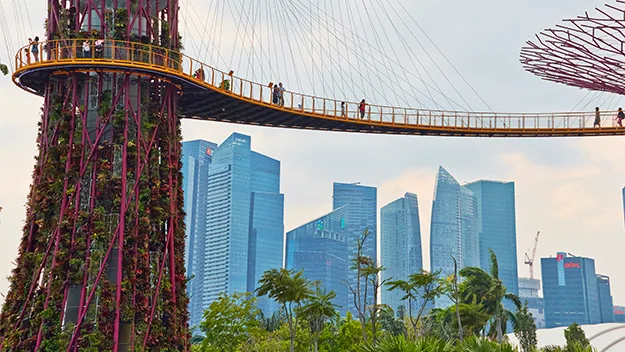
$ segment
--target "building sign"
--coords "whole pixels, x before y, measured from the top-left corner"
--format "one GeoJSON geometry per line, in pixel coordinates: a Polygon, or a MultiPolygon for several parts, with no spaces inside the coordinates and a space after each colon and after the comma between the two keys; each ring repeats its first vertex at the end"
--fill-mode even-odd
{"type": "Polygon", "coordinates": [[[566,254],[562,252],[558,252],[556,257],[557,265],[558,285],[561,286],[566,286],[565,273],[564,271],[565,267],[564,259],[566,256],[566,254]]]}
{"type": "Polygon", "coordinates": [[[206,154],[210,156],[214,155],[213,154],[213,150],[211,148],[207,148],[206,150],[206,154]]]}
{"type": "Polygon", "coordinates": [[[569,262],[570,263],[565,263],[564,266],[565,269],[572,269],[574,268],[581,269],[581,263],[569,262]]]}

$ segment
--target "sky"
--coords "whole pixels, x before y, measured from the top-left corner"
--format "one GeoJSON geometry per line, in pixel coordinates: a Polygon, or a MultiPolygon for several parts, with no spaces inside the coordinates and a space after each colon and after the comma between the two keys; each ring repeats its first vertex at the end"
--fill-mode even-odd
{"type": "MultiPolygon", "coordinates": [[[[528,268],[523,263],[524,254],[532,244],[537,231],[542,231],[536,257],[554,256],[559,251],[595,258],[597,272],[610,276],[615,304],[625,304],[625,273],[620,258],[625,249],[625,232],[621,191],[625,183],[624,143],[617,137],[599,137],[552,139],[488,139],[445,137],[385,136],[263,128],[184,119],[182,126],[183,140],[203,139],[220,143],[234,131],[252,136],[252,149],[282,161],[282,191],[285,195],[285,227],[287,231],[332,210],[332,182],[357,182],[378,188],[378,208],[410,192],[418,194],[425,268],[429,267],[429,226],[436,171],[441,164],[461,183],[485,179],[515,182],[519,276],[528,276],[528,268]]],[[[407,11],[494,111],[525,112],[569,111],[582,101],[587,92],[541,80],[524,71],[518,61],[520,47],[536,33],[559,22],[561,18],[573,17],[603,3],[595,0],[564,0],[517,2],[448,0],[406,1],[407,11]]],[[[13,267],[25,214],[24,206],[29,188],[36,150],[35,140],[42,99],[28,94],[15,86],[9,76],[0,76],[0,89],[3,106],[0,112],[0,226],[0,293],[6,293],[8,285],[6,278],[13,267]]],[[[207,59],[209,50],[198,48],[193,28],[185,22],[187,54],[207,59]]],[[[25,0],[33,22],[45,17],[43,2],[25,0]]],[[[186,11],[202,14],[211,10],[209,6],[197,0],[180,2],[186,11]]],[[[287,77],[282,77],[288,86],[312,87],[303,73],[297,83],[288,84],[287,77]]],[[[479,107],[481,100],[467,94],[468,103],[479,107]]],[[[231,58],[226,57],[214,63],[222,70],[231,58]]],[[[4,64],[9,56],[2,44],[0,59],[4,64]]],[[[14,18],[10,10],[5,7],[7,20],[12,23],[14,18]]],[[[331,89],[315,87],[318,92],[333,93],[331,89]]],[[[270,79],[257,72],[249,76],[270,79]]],[[[539,276],[540,266],[538,261],[534,271],[539,276]]],[[[21,40],[14,31],[13,42],[21,40]]],[[[387,94],[398,94],[392,88],[387,94]]]]}

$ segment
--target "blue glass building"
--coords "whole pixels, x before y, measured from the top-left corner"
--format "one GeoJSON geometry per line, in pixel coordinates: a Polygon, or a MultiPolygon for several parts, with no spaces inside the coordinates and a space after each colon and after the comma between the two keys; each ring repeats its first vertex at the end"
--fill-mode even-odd
{"type": "Polygon", "coordinates": [[[568,326],[573,323],[584,324],[596,324],[601,323],[601,309],[599,299],[599,292],[595,270],[595,263],[593,259],[581,257],[569,257],[564,253],[558,253],[556,258],[541,258],[541,266],[546,326],[548,328],[568,326]]]}
{"type": "MultiPolygon", "coordinates": [[[[380,234],[381,264],[386,270],[381,272],[381,280],[386,280],[390,278],[394,280],[407,280],[409,275],[420,272],[423,266],[422,257],[421,235],[417,194],[406,193],[404,197],[396,200],[381,208],[380,215],[381,232],[380,234]]],[[[402,301],[403,294],[398,290],[390,291],[384,286],[381,291],[381,303],[389,306],[396,311],[399,306],[404,306],[408,314],[410,310],[407,301],[402,301]]],[[[412,302],[412,313],[417,314],[419,302],[412,302]]]]}
{"type": "MultiPolygon", "coordinates": [[[[251,150],[251,138],[245,135],[234,133],[214,151],[212,163],[209,169],[207,194],[208,198],[206,225],[203,307],[206,307],[222,293],[253,292],[260,277],[266,269],[282,267],[283,262],[284,232],[284,199],[280,191],[280,162],[251,150]]],[[[259,304],[266,314],[271,314],[274,307],[268,300],[260,299],[259,304]]]]}
{"type": "MultiPolygon", "coordinates": [[[[361,237],[365,229],[368,229],[369,235],[363,246],[363,254],[376,260],[377,256],[377,189],[374,187],[363,186],[358,184],[335,183],[333,185],[333,209],[335,210],[347,205],[345,220],[349,233],[348,238],[348,247],[350,258],[357,257],[357,239],[361,237]]],[[[357,283],[357,274],[350,270],[348,273],[348,284],[355,288],[357,283]]],[[[354,305],[354,299],[348,300],[348,309],[354,314],[356,314],[356,309],[354,305]]],[[[370,289],[366,298],[368,304],[373,301],[373,293],[370,289]]],[[[364,278],[360,285],[364,286],[364,278]]]]}
{"type": "Polygon", "coordinates": [[[609,277],[604,275],[597,274],[597,281],[599,297],[599,301],[601,314],[601,323],[609,323],[614,322],[614,312],[613,299],[611,294],[610,281],[609,277]]]}
{"type": "MultiPolygon", "coordinates": [[[[480,267],[489,273],[491,264],[489,249],[492,249],[497,256],[499,272],[499,276],[509,293],[519,294],[518,278],[516,234],[515,199],[515,187],[513,182],[481,181],[470,183],[465,186],[473,192],[477,202],[479,247],[480,259],[480,267]]],[[[509,309],[513,309],[514,304],[510,303],[509,309]]]]}
{"type": "Polygon", "coordinates": [[[213,151],[217,148],[217,144],[202,140],[195,140],[182,143],[182,166],[185,218],[186,230],[185,255],[186,275],[191,278],[187,286],[187,291],[190,299],[189,306],[189,312],[190,326],[196,326],[201,321],[203,312],[202,299],[204,273],[203,269],[205,252],[204,248],[205,242],[206,224],[205,220],[206,215],[208,176],[208,170],[212,160],[213,151]]]}
{"type": "MultiPolygon", "coordinates": [[[[456,179],[452,176],[441,166],[438,171],[434,194],[431,218],[430,243],[430,258],[432,271],[441,271],[441,278],[454,274],[454,264],[452,256],[456,259],[459,270],[467,266],[479,266],[479,257],[478,212],[476,198],[470,189],[459,185],[456,179]]],[[[444,308],[452,304],[447,297],[441,297],[435,303],[436,308],[444,308]]]]}
{"type": "Polygon", "coordinates": [[[286,269],[304,270],[304,275],[308,280],[320,282],[322,290],[335,291],[336,297],[332,302],[338,306],[337,310],[343,315],[348,311],[348,302],[353,300],[347,284],[347,278],[350,265],[349,261],[348,240],[350,233],[346,225],[347,206],[343,206],[325,215],[288,232],[286,246],[286,269]]]}

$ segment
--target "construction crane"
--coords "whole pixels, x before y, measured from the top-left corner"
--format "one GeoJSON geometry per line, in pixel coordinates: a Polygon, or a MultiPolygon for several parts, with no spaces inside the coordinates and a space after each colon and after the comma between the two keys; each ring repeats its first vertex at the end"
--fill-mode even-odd
{"type": "Polygon", "coordinates": [[[525,252],[525,264],[529,265],[530,274],[530,278],[533,279],[534,277],[533,265],[534,263],[537,247],[539,239],[540,231],[538,231],[535,238],[533,246],[531,257],[528,254],[529,250],[528,248],[528,252],[525,252]]]}

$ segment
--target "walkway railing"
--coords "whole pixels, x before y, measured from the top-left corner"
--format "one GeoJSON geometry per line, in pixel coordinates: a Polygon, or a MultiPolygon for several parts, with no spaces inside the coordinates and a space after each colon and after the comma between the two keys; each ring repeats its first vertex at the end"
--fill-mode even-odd
{"type": "MultiPolygon", "coordinates": [[[[175,75],[197,84],[246,101],[286,111],[315,117],[380,125],[419,127],[423,129],[450,130],[480,130],[519,133],[524,131],[591,132],[595,117],[594,112],[531,113],[503,113],[430,110],[367,104],[363,113],[358,102],[347,102],[341,107],[343,101],[286,91],[282,100],[275,103],[272,95],[273,89],[270,84],[263,85],[236,76],[231,72],[227,73],[200,62],[179,52],[152,45],[133,42],[92,39],[72,39],[42,42],[35,45],[38,49],[36,55],[32,51],[32,45],[23,47],[15,56],[16,71],[36,66],[45,66],[57,63],[61,64],[108,63],[162,71],[175,75]]],[[[602,128],[617,127],[615,119],[616,112],[602,112],[602,128]]]]}

